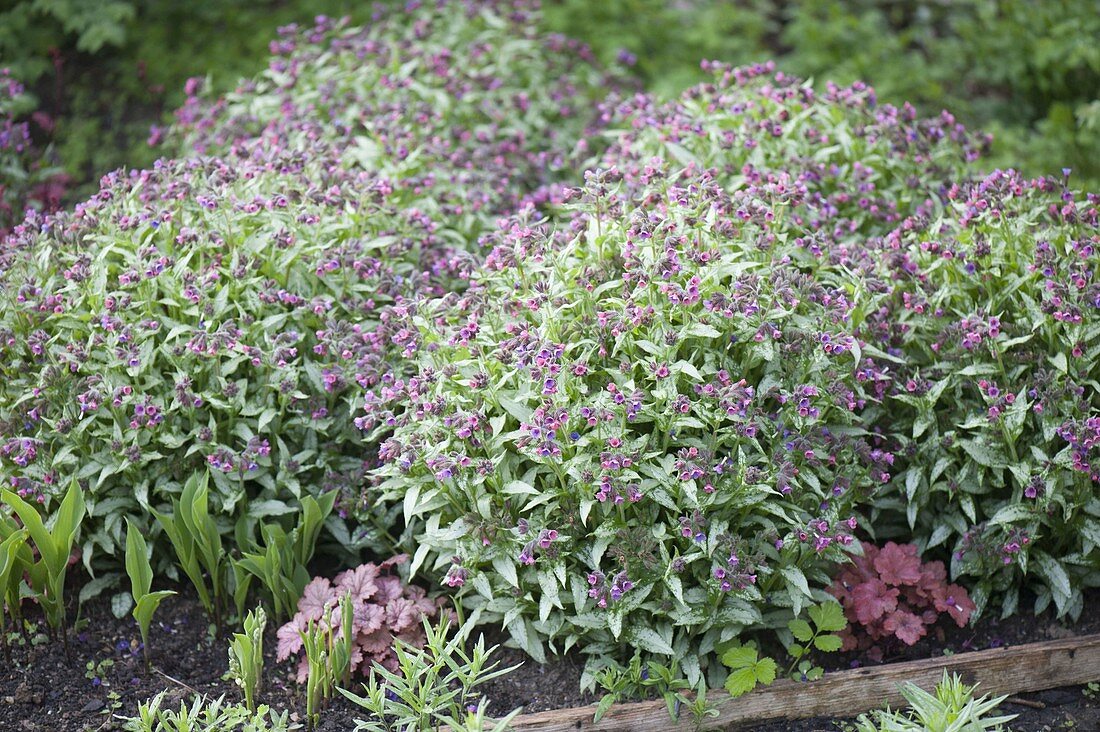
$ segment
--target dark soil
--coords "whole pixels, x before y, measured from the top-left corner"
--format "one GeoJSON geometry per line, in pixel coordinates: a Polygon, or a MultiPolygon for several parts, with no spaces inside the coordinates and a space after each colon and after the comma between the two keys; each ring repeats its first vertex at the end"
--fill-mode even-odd
{"type": "MultiPolygon", "coordinates": [[[[1007,727],[1012,732],[1095,732],[1100,729],[1100,700],[1086,698],[1081,687],[1069,687],[1010,697],[1018,703],[1007,701],[998,708],[996,715],[1018,715],[1007,727]]],[[[854,719],[843,719],[816,718],[807,720],[785,721],[743,728],[743,732],[843,732],[852,728],[854,719]]]]}
{"type": "MultiPolygon", "coordinates": [[[[227,637],[214,638],[206,615],[186,588],[162,603],[151,632],[152,673],[145,675],[138,631],[131,618],[115,619],[105,598],[86,604],[77,630],[70,633],[68,658],[61,643],[50,641],[44,634],[14,643],[11,665],[0,664],[0,732],[72,732],[120,729],[119,716],[133,716],[139,703],[167,690],[164,706],[175,708],[198,692],[214,699],[224,694],[228,702],[241,699],[237,687],[222,678],[227,668],[227,637]]],[[[888,650],[885,661],[890,662],[1100,632],[1100,592],[1087,597],[1083,618],[1071,626],[1056,621],[1049,613],[1038,617],[1023,615],[1004,620],[986,619],[973,628],[945,627],[939,637],[930,637],[912,648],[888,650]]],[[[590,704],[598,699],[578,691],[583,662],[575,655],[540,667],[515,649],[501,648],[493,657],[506,667],[523,662],[520,669],[483,687],[492,712],[499,715],[522,705],[527,713],[590,704]]],[[[1020,715],[1010,726],[1016,732],[1056,730],[1100,730],[1100,699],[1089,699],[1080,687],[1020,695],[1027,704],[1006,703],[1001,711],[1020,715]]],[[[275,623],[269,622],[265,644],[265,686],[260,700],[277,710],[290,710],[293,720],[304,721],[305,703],[301,688],[293,682],[290,663],[275,664],[275,623]]],[[[321,732],[351,732],[356,718],[367,714],[340,696],[322,714],[321,732]]],[[[843,729],[844,719],[817,719],[777,722],[750,728],[755,732],[822,732],[843,729]]],[[[866,658],[833,656],[828,668],[848,667],[868,662],[866,658]]]]}
{"type": "MultiPolygon", "coordinates": [[[[493,655],[493,659],[499,660],[502,668],[522,664],[516,671],[493,680],[479,687],[482,695],[488,702],[490,714],[502,716],[516,708],[523,707],[526,713],[574,707],[597,703],[600,697],[580,692],[580,680],[585,662],[573,654],[556,660],[552,664],[538,665],[520,650],[502,647],[493,655]]],[[[487,633],[487,637],[492,637],[494,643],[499,643],[500,639],[487,633]]]]}
{"type": "MultiPolygon", "coordinates": [[[[187,588],[180,588],[177,596],[166,598],[155,615],[150,637],[152,672],[146,676],[137,625],[128,615],[121,620],[114,617],[105,599],[92,601],[84,607],[78,630],[69,632],[70,651],[68,658],[61,643],[49,641],[44,634],[14,643],[10,667],[0,657],[0,729],[4,732],[69,732],[122,729],[118,716],[135,716],[138,703],[167,690],[162,707],[176,709],[199,693],[213,699],[223,695],[228,703],[243,698],[233,682],[221,679],[228,669],[228,636],[214,638],[207,616],[187,588]]],[[[280,712],[289,710],[293,719],[305,721],[305,698],[291,676],[291,663],[275,664],[276,624],[269,620],[265,640],[264,688],[259,700],[280,712]]],[[[322,714],[321,732],[351,732],[356,718],[367,714],[340,696],[322,714]]]]}

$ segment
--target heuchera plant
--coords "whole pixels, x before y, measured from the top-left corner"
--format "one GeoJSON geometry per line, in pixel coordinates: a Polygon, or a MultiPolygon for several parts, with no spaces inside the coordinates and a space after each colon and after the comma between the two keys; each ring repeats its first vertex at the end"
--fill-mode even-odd
{"type": "Polygon", "coordinates": [[[189,476],[207,466],[212,470],[211,511],[220,516],[255,519],[292,512],[302,492],[340,491],[343,498],[328,525],[342,545],[356,547],[376,537],[355,535],[339,519],[358,498],[365,454],[352,415],[359,410],[362,391],[402,364],[420,337],[410,324],[418,295],[461,289],[479,231],[489,228],[508,203],[550,182],[550,170],[576,147],[587,110],[580,103],[602,77],[588,67],[578,46],[537,36],[520,16],[455,3],[382,21],[361,33],[338,29],[328,20],[278,41],[272,71],[237,103],[216,103],[209,116],[185,109],[180,127],[210,139],[197,147],[222,156],[160,162],[151,170],[107,175],[99,194],[70,213],[27,219],[0,250],[0,481],[53,511],[62,477],[74,474],[86,487],[90,512],[82,555],[89,567],[106,553],[118,555],[127,514],[143,525],[151,507],[165,508],[189,476]],[[342,106],[329,117],[319,96],[330,93],[342,106]],[[511,62],[502,63],[497,48],[507,48],[511,62]]]}
{"type": "Polygon", "coordinates": [[[841,650],[869,650],[868,656],[881,661],[884,647],[896,639],[911,647],[946,613],[961,628],[968,623],[976,607],[966,590],[958,585],[948,583],[946,567],[939,561],[921,562],[916,545],[888,542],[881,548],[863,541],[861,555],[853,556],[851,562],[842,568],[829,590],[842,604],[850,626],[839,633],[843,643],[841,650]]]}
{"type": "Polygon", "coordinates": [[[493,248],[466,292],[423,304],[414,318],[421,342],[419,374],[369,389],[362,423],[381,444],[377,498],[403,508],[414,569],[424,566],[508,628],[514,640],[537,659],[578,645],[595,665],[634,649],[680,659],[693,685],[713,651],[748,627],[785,623],[829,583],[825,570],[852,540],[853,506],[889,480],[894,456],[867,426],[880,419],[888,376],[879,352],[866,347],[852,332],[877,294],[847,274],[864,255],[860,242],[912,212],[932,207],[937,192],[920,184],[964,163],[970,138],[944,122],[915,122],[907,111],[875,107],[866,88],[832,89],[820,97],[807,85],[762,66],[736,71],[718,67],[715,82],[663,107],[642,96],[610,112],[632,131],[613,142],[603,170],[589,173],[584,187],[571,193],[569,226],[543,226],[530,210],[511,219],[488,239],[493,248]]]}
{"type": "MultiPolygon", "coordinates": [[[[298,611],[291,621],[278,629],[277,661],[299,656],[303,648],[302,634],[307,631],[311,623],[336,631],[341,626],[340,599],[349,595],[353,606],[353,626],[354,641],[351,654],[351,670],[367,676],[374,662],[395,671],[397,660],[392,649],[395,637],[418,648],[424,641],[422,619],[438,616],[442,602],[428,598],[421,587],[405,584],[392,571],[393,566],[407,561],[407,557],[400,555],[378,564],[367,563],[341,573],[332,580],[317,576],[307,585],[298,605],[298,611]]],[[[303,656],[298,664],[297,678],[299,683],[305,683],[309,673],[308,660],[303,656]]]]}

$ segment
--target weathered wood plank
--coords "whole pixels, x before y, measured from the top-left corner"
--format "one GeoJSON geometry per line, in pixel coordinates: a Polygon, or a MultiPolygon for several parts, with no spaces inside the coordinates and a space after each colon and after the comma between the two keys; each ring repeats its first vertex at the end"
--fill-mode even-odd
{"type": "MultiPolygon", "coordinates": [[[[1012,694],[1086,683],[1100,678],[1100,634],[959,654],[932,659],[835,672],[810,685],[783,680],[736,699],[728,697],[721,689],[714,692],[720,715],[704,720],[700,729],[714,730],[731,728],[744,723],[773,719],[794,719],[818,716],[850,716],[889,704],[896,707],[904,701],[896,689],[901,682],[912,682],[930,691],[946,671],[960,674],[968,683],[980,683],[979,694],[1012,694]]],[[[514,728],[523,732],[655,732],[677,729],[698,729],[689,714],[673,723],[663,701],[618,704],[599,723],[593,723],[595,705],[521,715],[512,720],[514,728]]]]}

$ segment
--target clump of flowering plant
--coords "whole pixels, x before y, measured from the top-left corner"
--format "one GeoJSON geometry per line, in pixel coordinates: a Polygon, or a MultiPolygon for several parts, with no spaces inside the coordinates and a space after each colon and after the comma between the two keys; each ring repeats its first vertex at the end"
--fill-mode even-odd
{"type": "MultiPolygon", "coordinates": [[[[378,565],[367,563],[340,573],[332,580],[319,576],[307,585],[298,605],[298,611],[292,620],[278,629],[277,661],[299,656],[303,650],[302,633],[312,632],[313,626],[340,637],[342,632],[341,599],[349,597],[352,609],[350,671],[367,675],[375,662],[392,671],[396,669],[397,659],[393,651],[395,638],[417,647],[424,645],[423,620],[435,617],[440,613],[441,602],[428,598],[422,588],[404,583],[392,570],[395,565],[405,562],[407,557],[399,555],[378,565]]],[[[298,683],[304,683],[309,675],[308,659],[301,655],[297,673],[298,683]]]]}
{"type": "Polygon", "coordinates": [[[531,208],[510,219],[487,240],[493,247],[467,291],[422,304],[414,320],[422,341],[418,374],[369,389],[362,424],[381,443],[378,498],[403,507],[414,570],[425,565],[507,627],[515,641],[536,658],[577,645],[598,665],[625,649],[678,658],[693,685],[715,649],[745,630],[794,616],[829,584],[825,568],[844,556],[858,522],[852,509],[890,479],[894,455],[867,426],[882,418],[886,363],[855,336],[855,327],[879,295],[848,273],[864,255],[859,244],[868,232],[888,232],[899,217],[932,206],[941,188],[918,183],[966,162],[968,136],[893,110],[874,110],[868,89],[835,89],[819,98],[811,88],[762,66],[744,70],[717,69],[716,82],[663,107],[642,96],[613,111],[629,128],[570,198],[571,222],[556,228],[538,221],[531,208]]]}
{"type": "MultiPolygon", "coordinates": [[[[403,321],[411,292],[437,286],[411,250],[442,251],[437,223],[419,212],[398,208],[383,181],[338,170],[321,144],[309,154],[284,150],[254,164],[216,160],[162,161],[154,170],[107,176],[100,194],[71,213],[30,219],[9,238],[0,257],[0,476],[15,492],[53,507],[63,475],[83,481],[93,510],[84,537],[84,561],[118,552],[127,513],[144,522],[150,508],[168,505],[188,476],[210,467],[212,511],[229,515],[248,512],[254,519],[290,511],[303,491],[343,490],[345,495],[362,471],[362,450],[353,421],[357,389],[377,379],[413,340],[403,321]]],[[[454,273],[441,264],[436,283],[454,273]]]]}
{"type": "Polygon", "coordinates": [[[945,612],[960,627],[965,627],[976,608],[964,587],[948,583],[945,565],[938,561],[921,562],[916,545],[888,542],[880,548],[865,541],[862,545],[863,554],[852,557],[851,563],[841,569],[829,591],[840,601],[850,625],[839,634],[843,642],[842,650],[867,650],[870,657],[881,660],[884,647],[896,639],[910,646],[916,644],[945,612]]]}
{"type": "Polygon", "coordinates": [[[212,512],[251,521],[292,511],[302,492],[340,491],[342,498],[328,526],[346,546],[371,542],[340,520],[358,498],[365,454],[354,420],[361,390],[376,385],[417,350],[420,336],[411,325],[419,297],[461,288],[479,237],[514,200],[545,185],[552,170],[575,149],[587,118],[580,102],[603,77],[588,66],[582,48],[534,33],[529,17],[476,4],[449,3],[353,32],[322,18],[313,30],[290,33],[276,44],[270,74],[229,101],[181,112],[180,133],[208,156],[160,162],[151,170],[105,176],[100,193],[71,213],[27,219],[0,251],[0,479],[18,493],[54,507],[61,477],[73,473],[85,484],[91,509],[82,556],[89,567],[105,554],[118,554],[126,514],[143,523],[150,508],[168,505],[188,475],[210,467],[212,512]]]}
{"type": "Polygon", "coordinates": [[[1100,243],[1100,196],[1073,191],[1068,170],[1062,176],[1029,180],[1010,170],[951,185],[941,210],[907,217],[886,237],[867,242],[875,264],[863,275],[889,290],[885,308],[868,312],[860,331],[863,338],[893,355],[893,377],[887,389],[892,418],[881,427],[897,447],[898,465],[891,491],[881,500],[924,550],[941,546],[952,552],[951,574],[973,584],[973,597],[980,611],[995,594],[1005,615],[1015,612],[1024,585],[1035,593],[1037,612],[1052,604],[1059,614],[1077,615],[1083,610],[1083,588],[1100,584],[1100,450],[1100,407],[1096,379],[1100,347],[1100,280],[1096,277],[1100,243]]]}
{"type": "Polygon", "coordinates": [[[1023,585],[1035,590],[1037,611],[1052,603],[1059,614],[1079,614],[1083,588],[1100,584],[1100,505],[1095,496],[1099,416],[1092,376],[1100,337],[1095,267],[1100,197],[1072,189],[1072,173],[1030,181],[1009,170],[971,179],[963,163],[980,156],[987,139],[965,132],[947,112],[926,121],[915,118],[912,108],[876,104],[872,91],[860,85],[818,93],[779,74],[770,79],[764,67],[718,69],[718,84],[688,92],[678,105],[662,107],[633,100],[619,108],[641,121],[608,150],[603,161],[646,173],[650,154],[708,167],[730,186],[750,185],[764,179],[788,196],[791,184],[775,171],[798,171],[810,203],[771,215],[790,217],[791,233],[808,252],[843,268],[842,280],[866,289],[851,311],[851,335],[861,347],[856,377],[872,387],[884,410],[864,413],[862,425],[897,459],[889,488],[877,496],[878,523],[913,535],[922,550],[943,547],[952,553],[951,576],[967,578],[979,613],[995,595],[1006,615],[1015,611],[1023,585]],[[763,99],[739,97],[745,84],[766,83],[763,99]],[[830,107],[833,118],[814,116],[814,107],[830,107]]]}
{"type": "Polygon", "coordinates": [[[226,97],[212,100],[202,94],[202,81],[194,79],[168,139],[185,152],[254,155],[273,145],[303,148],[302,140],[321,135],[342,147],[341,168],[377,173],[408,192],[406,204],[446,218],[456,230],[477,234],[533,191],[539,201],[554,196],[544,185],[574,174],[578,158],[587,151],[598,102],[621,80],[598,68],[587,46],[559,35],[540,34],[538,1],[526,0],[446,0],[378,5],[372,23],[360,29],[321,15],[312,27],[286,26],[271,46],[273,55],[267,72],[226,97]],[[416,195],[421,189],[431,189],[431,196],[416,195]]]}

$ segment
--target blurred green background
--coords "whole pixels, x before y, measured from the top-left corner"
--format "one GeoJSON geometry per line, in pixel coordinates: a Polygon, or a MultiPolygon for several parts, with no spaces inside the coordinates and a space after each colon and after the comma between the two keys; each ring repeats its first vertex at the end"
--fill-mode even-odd
{"type": "MultiPolygon", "coordinates": [[[[698,63],[704,57],[739,64],[775,58],[783,71],[823,80],[872,82],[882,102],[911,102],[925,115],[948,109],[962,121],[995,134],[993,156],[979,165],[1017,167],[1032,175],[1071,167],[1077,184],[1100,189],[1100,1],[1087,0],[543,0],[546,28],[586,40],[605,63],[625,63],[651,91],[667,96],[703,78],[698,63]]],[[[28,87],[18,112],[31,120],[36,141],[48,147],[48,163],[64,169],[70,177],[69,202],[91,193],[100,175],[117,167],[145,167],[157,154],[146,142],[151,124],[164,122],[182,101],[185,79],[209,75],[216,90],[232,89],[238,79],[261,71],[277,27],[292,22],[309,23],[315,14],[350,15],[356,23],[369,22],[373,4],[341,0],[0,0],[0,63],[28,87]]]]}

